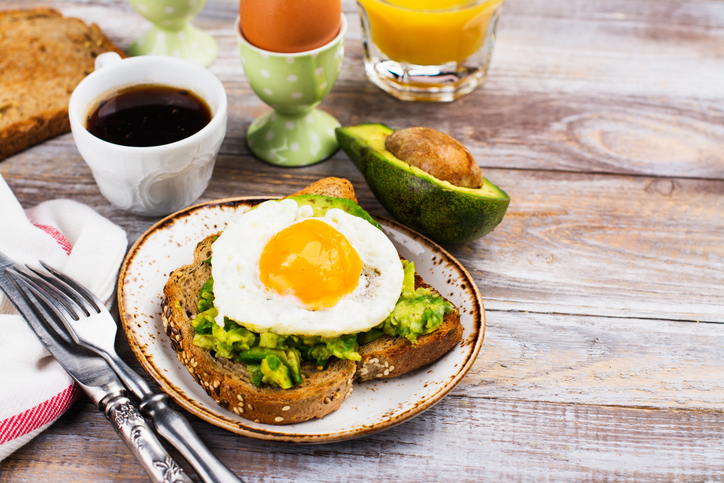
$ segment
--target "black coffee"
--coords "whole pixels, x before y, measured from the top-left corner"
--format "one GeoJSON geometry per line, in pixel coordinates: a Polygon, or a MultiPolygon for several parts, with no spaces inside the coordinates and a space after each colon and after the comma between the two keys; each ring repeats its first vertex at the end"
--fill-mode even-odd
{"type": "Polygon", "coordinates": [[[142,147],[162,145],[178,141],[194,134],[199,131],[209,123],[212,117],[211,110],[201,98],[189,91],[162,85],[140,85],[125,89],[99,102],[92,114],[87,117],[87,128],[90,133],[110,143],[128,146],[142,147]]]}

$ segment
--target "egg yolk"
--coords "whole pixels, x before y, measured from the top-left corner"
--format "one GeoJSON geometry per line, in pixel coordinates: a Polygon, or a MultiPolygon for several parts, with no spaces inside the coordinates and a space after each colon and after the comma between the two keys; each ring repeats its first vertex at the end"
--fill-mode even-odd
{"type": "Polygon", "coordinates": [[[334,306],[340,299],[354,290],[359,281],[363,264],[358,254],[344,235],[328,224],[319,220],[309,219],[294,224],[276,233],[266,244],[259,259],[260,278],[265,287],[282,295],[295,295],[309,310],[318,310],[334,306]]]}

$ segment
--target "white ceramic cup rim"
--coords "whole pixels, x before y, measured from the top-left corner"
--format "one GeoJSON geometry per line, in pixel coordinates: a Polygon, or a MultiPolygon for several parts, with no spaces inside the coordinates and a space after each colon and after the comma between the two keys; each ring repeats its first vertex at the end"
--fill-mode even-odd
{"type": "MultiPolygon", "coordinates": [[[[193,146],[199,143],[205,137],[216,130],[226,120],[227,106],[227,96],[222,83],[217,77],[205,68],[186,60],[172,57],[147,55],[122,59],[96,70],[84,78],[74,90],[69,103],[69,116],[70,122],[77,134],[84,137],[84,141],[96,143],[104,149],[132,155],[149,154],[193,146]],[[75,93],[90,88],[96,76],[109,71],[120,69],[131,69],[135,66],[142,65],[164,63],[174,64],[182,69],[196,70],[217,92],[220,99],[210,122],[199,131],[192,135],[172,143],[145,147],[127,146],[108,142],[90,133],[87,129],[83,120],[95,102],[99,101],[103,96],[131,86],[153,83],[154,79],[140,79],[136,82],[108,86],[99,90],[91,96],[94,100],[88,105],[79,105],[79,95],[75,93]]],[[[211,104],[197,90],[187,87],[208,104],[211,104]]]]}
{"type": "Polygon", "coordinates": [[[282,58],[293,57],[297,57],[313,55],[320,53],[324,50],[329,48],[329,46],[339,42],[346,35],[347,25],[346,15],[342,14],[339,32],[335,38],[329,42],[317,48],[310,50],[301,52],[289,53],[276,52],[262,49],[250,43],[243,35],[240,28],[240,18],[238,15],[235,22],[235,31],[238,41],[261,54],[282,58]]]}

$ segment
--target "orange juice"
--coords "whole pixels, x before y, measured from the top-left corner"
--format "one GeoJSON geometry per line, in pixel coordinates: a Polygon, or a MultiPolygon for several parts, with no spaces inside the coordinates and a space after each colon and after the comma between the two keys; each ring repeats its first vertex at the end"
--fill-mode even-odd
{"type": "Polygon", "coordinates": [[[480,50],[485,41],[490,22],[503,0],[358,0],[366,12],[370,25],[372,41],[386,55],[394,61],[418,65],[439,65],[451,62],[461,62],[480,50]]]}

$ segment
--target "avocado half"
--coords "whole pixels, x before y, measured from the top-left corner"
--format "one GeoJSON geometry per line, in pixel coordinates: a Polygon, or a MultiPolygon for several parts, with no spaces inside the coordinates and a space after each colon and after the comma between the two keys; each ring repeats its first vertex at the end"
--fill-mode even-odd
{"type": "Polygon", "coordinates": [[[385,139],[395,131],[382,124],[361,124],[361,125],[337,128],[336,135],[339,144],[363,175],[376,198],[398,221],[440,243],[456,243],[469,241],[482,237],[491,231],[502,221],[511,198],[502,190],[483,177],[483,186],[477,189],[458,187],[439,179],[397,158],[385,148],[385,139]]]}

